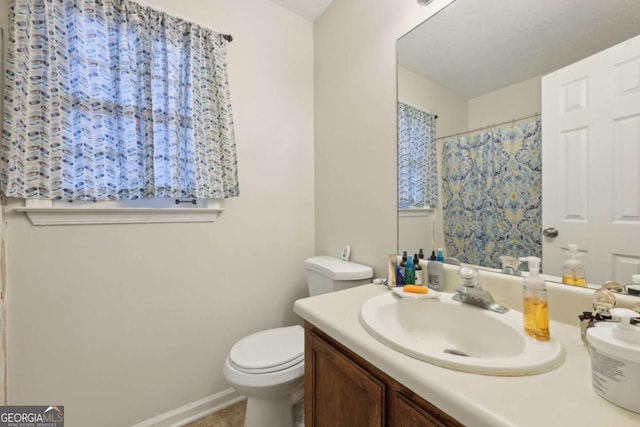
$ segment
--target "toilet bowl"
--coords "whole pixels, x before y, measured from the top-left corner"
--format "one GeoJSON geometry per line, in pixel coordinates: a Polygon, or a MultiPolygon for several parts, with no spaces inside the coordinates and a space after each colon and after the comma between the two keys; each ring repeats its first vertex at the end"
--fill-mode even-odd
{"type": "MultiPolygon", "coordinates": [[[[241,394],[247,397],[247,406],[245,416],[245,427],[302,427],[302,401],[304,394],[304,329],[298,325],[261,331],[243,338],[234,344],[224,364],[223,373],[228,383],[241,394]]],[[[312,296],[369,283],[373,273],[370,267],[327,256],[321,256],[306,259],[309,291],[312,296]]]]}
{"type": "Polygon", "coordinates": [[[258,426],[294,426],[294,414],[291,407],[303,398],[304,376],[304,331],[302,327],[296,326],[272,329],[250,335],[237,342],[232,348],[226,360],[223,371],[228,382],[235,390],[247,397],[247,407],[245,415],[245,427],[258,426]]]}

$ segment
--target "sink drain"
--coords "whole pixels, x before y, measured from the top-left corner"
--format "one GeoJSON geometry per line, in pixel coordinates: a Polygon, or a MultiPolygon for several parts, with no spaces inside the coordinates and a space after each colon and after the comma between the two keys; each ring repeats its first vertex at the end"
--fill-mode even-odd
{"type": "Polygon", "coordinates": [[[456,356],[471,357],[467,354],[459,350],[453,349],[445,349],[444,352],[449,354],[458,355],[456,356]]]}

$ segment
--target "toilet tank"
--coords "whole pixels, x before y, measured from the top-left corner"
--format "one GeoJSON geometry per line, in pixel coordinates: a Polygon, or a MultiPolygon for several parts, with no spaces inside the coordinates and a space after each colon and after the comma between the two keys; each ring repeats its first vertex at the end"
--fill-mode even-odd
{"type": "Polygon", "coordinates": [[[308,285],[310,296],[313,296],[336,291],[364,284],[370,283],[373,276],[373,272],[371,267],[329,256],[317,256],[308,259],[305,261],[307,273],[308,285]]]}

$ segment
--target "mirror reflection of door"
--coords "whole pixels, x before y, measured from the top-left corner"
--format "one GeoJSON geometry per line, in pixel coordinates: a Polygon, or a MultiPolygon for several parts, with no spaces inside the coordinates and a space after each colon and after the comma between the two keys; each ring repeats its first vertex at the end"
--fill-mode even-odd
{"type": "Polygon", "coordinates": [[[598,284],[608,280],[630,283],[630,275],[640,273],[640,256],[637,252],[637,246],[640,241],[640,35],[543,77],[542,81],[543,137],[543,227],[552,227],[558,230],[558,236],[543,238],[544,273],[558,276],[562,269],[569,243],[578,244],[586,269],[588,282],[598,284]]]}

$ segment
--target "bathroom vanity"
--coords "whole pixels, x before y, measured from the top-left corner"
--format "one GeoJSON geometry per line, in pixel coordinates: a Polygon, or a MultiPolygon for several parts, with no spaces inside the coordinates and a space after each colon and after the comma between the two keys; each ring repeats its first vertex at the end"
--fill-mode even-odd
{"type": "MultiPolygon", "coordinates": [[[[620,427],[640,425],[640,415],[616,406],[601,398],[592,390],[589,354],[581,340],[579,327],[556,321],[551,321],[551,332],[562,344],[567,358],[561,366],[548,372],[527,376],[492,376],[467,373],[436,366],[403,354],[379,342],[362,327],[359,320],[360,307],[370,298],[389,292],[384,286],[369,284],[346,290],[299,300],[294,304],[294,311],[305,320],[305,398],[307,426],[461,426],[526,426],[614,425],[620,427]]],[[[456,322],[453,317],[442,322],[456,322]]]]}
{"type": "Polygon", "coordinates": [[[463,425],[452,418],[365,360],[325,334],[318,328],[307,322],[305,326],[305,398],[306,426],[345,426],[358,427],[389,426],[406,427],[415,426],[454,427],[463,425]]]}

